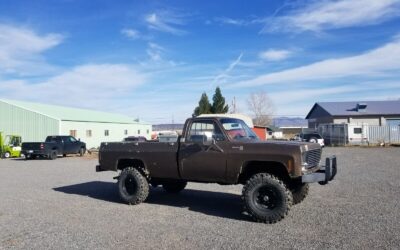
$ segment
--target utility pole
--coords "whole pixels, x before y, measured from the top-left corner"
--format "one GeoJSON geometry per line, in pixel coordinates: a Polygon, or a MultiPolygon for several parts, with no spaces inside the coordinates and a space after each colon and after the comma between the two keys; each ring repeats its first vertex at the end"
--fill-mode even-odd
{"type": "Polygon", "coordinates": [[[236,99],[234,95],[232,102],[232,112],[231,113],[235,114],[236,112],[236,99]]]}

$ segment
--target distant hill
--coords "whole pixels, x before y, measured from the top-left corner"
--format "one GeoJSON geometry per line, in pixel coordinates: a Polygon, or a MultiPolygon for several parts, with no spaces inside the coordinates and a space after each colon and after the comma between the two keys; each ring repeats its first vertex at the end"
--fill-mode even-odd
{"type": "Polygon", "coordinates": [[[307,120],[303,118],[299,117],[277,117],[273,119],[273,125],[276,127],[307,127],[308,125],[307,120]]]}

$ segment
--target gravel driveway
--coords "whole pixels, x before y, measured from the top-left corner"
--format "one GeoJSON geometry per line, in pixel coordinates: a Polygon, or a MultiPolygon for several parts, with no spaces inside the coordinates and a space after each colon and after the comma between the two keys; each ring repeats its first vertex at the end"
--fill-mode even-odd
{"type": "Polygon", "coordinates": [[[137,206],[130,206],[120,203],[115,183],[112,178],[117,174],[110,172],[96,173],[94,169],[97,161],[93,159],[74,157],[60,158],[54,161],[44,160],[35,160],[27,161],[14,159],[0,160],[0,249],[148,249],[324,249],[371,249],[375,248],[396,249],[400,248],[400,148],[325,148],[325,155],[336,154],[338,158],[339,172],[335,180],[327,186],[312,185],[309,196],[301,204],[294,206],[287,217],[281,222],[271,225],[255,223],[242,214],[241,193],[241,186],[222,186],[215,184],[204,184],[190,183],[181,194],[165,194],[161,188],[152,189],[148,201],[137,206]]]}

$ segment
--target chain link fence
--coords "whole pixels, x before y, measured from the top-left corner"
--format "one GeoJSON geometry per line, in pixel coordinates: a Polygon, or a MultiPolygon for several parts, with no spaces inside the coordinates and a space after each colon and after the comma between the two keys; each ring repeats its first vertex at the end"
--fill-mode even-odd
{"type": "Polygon", "coordinates": [[[366,125],[344,124],[320,124],[317,130],[325,140],[325,145],[334,146],[359,145],[370,145],[393,144],[400,144],[400,126],[384,126],[366,125]]]}

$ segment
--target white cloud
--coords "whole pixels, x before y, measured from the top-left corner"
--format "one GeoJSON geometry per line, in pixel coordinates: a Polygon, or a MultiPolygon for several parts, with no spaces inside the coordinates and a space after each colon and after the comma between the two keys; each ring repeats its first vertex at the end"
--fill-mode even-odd
{"type": "Polygon", "coordinates": [[[159,62],[163,60],[162,55],[165,50],[163,47],[155,43],[151,42],[149,42],[148,45],[148,47],[146,51],[151,60],[154,61],[159,62]]]}
{"type": "Polygon", "coordinates": [[[230,87],[241,87],[258,86],[277,83],[298,83],[304,81],[308,81],[320,79],[334,79],[355,76],[364,77],[368,76],[391,75],[395,75],[399,76],[400,64],[400,37],[391,42],[373,50],[364,53],[359,55],[335,59],[330,59],[318,62],[308,65],[272,73],[265,74],[249,80],[238,82],[230,87]]]}
{"type": "Polygon", "coordinates": [[[241,61],[241,59],[243,55],[243,53],[239,53],[241,54],[237,57],[237,59],[230,63],[230,65],[221,73],[216,76],[213,81],[215,83],[223,83],[225,82],[228,77],[229,79],[229,74],[241,61]]]}
{"type": "Polygon", "coordinates": [[[263,59],[261,60],[272,61],[279,61],[284,60],[291,56],[292,52],[293,51],[286,50],[274,49],[271,49],[264,51],[259,54],[259,58],[263,59]]]}
{"type": "Polygon", "coordinates": [[[225,24],[237,26],[242,26],[250,24],[248,23],[250,22],[240,19],[235,19],[224,17],[218,17],[220,18],[215,18],[214,20],[223,24],[225,24]]]}
{"type": "Polygon", "coordinates": [[[145,16],[145,20],[149,28],[152,29],[159,31],[176,35],[182,35],[186,33],[187,32],[175,26],[180,26],[184,25],[183,19],[175,14],[168,12],[161,12],[157,13],[155,12],[145,16]]]}
{"type": "Polygon", "coordinates": [[[293,11],[284,16],[276,17],[271,20],[268,20],[262,32],[271,31],[286,31],[291,32],[314,31],[318,32],[324,30],[378,24],[400,15],[400,0],[378,0],[374,1],[356,0],[337,0],[339,1],[328,0],[324,1],[313,1],[302,8],[293,11]]]}
{"type": "Polygon", "coordinates": [[[17,99],[35,101],[41,101],[44,97],[49,101],[55,104],[79,106],[83,106],[98,109],[108,109],[108,105],[115,103],[119,103],[120,98],[127,96],[133,92],[136,87],[146,82],[146,77],[140,73],[132,66],[123,64],[90,64],[78,66],[74,68],[40,83],[34,84],[22,80],[6,81],[0,81],[0,96],[11,99],[17,99]]]}
{"type": "Polygon", "coordinates": [[[134,40],[135,39],[137,39],[141,37],[141,35],[139,31],[132,29],[131,29],[126,28],[121,30],[121,34],[122,34],[127,37],[134,40]]]}
{"type": "Polygon", "coordinates": [[[50,33],[51,34],[40,35],[27,28],[13,26],[0,24],[0,73],[26,75],[37,74],[50,69],[54,68],[47,64],[41,54],[46,51],[60,44],[64,39],[62,35],[50,33]]]}

